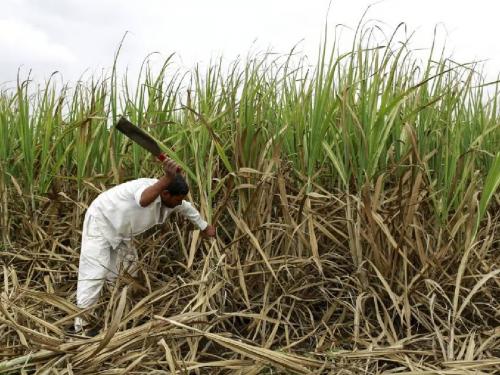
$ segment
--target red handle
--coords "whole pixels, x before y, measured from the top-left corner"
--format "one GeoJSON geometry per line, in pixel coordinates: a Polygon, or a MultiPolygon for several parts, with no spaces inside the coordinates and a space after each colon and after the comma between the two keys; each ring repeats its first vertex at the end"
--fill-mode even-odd
{"type": "MultiPolygon", "coordinates": [[[[157,157],[162,163],[167,157],[164,153],[160,153],[157,157]]],[[[181,172],[181,168],[179,167],[177,167],[176,172],[179,173],[181,172]]]]}

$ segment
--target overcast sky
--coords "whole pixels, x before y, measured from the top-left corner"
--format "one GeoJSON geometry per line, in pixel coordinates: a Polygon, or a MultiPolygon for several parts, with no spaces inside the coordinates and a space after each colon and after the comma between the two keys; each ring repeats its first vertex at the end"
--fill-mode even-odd
{"type": "MultiPolygon", "coordinates": [[[[401,22],[407,22],[409,30],[417,30],[412,47],[421,48],[430,46],[434,26],[439,25],[439,34],[447,39],[448,49],[457,60],[488,59],[487,72],[493,79],[500,70],[500,44],[496,40],[500,30],[498,0],[387,0],[379,2],[364,0],[333,0],[327,17],[329,0],[175,0],[0,0],[0,84],[9,85],[15,80],[19,67],[23,78],[32,69],[32,77],[43,79],[55,71],[61,72],[65,81],[77,80],[85,71],[87,76],[112,66],[113,55],[124,33],[130,31],[126,38],[120,60],[120,67],[136,68],[150,52],[158,52],[165,57],[175,52],[177,65],[190,68],[196,63],[206,63],[212,58],[222,55],[230,61],[239,55],[246,56],[249,51],[264,51],[271,48],[277,52],[286,53],[297,43],[300,51],[314,59],[323,33],[326,19],[332,29],[335,24],[343,24],[354,28],[369,4],[373,4],[366,18],[383,22],[389,31],[401,22]]],[[[345,40],[351,37],[346,30],[345,40]]]]}

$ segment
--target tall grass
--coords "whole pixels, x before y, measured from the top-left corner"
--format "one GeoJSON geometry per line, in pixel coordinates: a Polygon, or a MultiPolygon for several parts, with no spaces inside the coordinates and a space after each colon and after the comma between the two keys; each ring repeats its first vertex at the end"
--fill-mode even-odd
{"type": "Polygon", "coordinates": [[[41,193],[46,193],[61,164],[68,170],[75,168],[77,179],[109,173],[115,158],[123,159],[134,175],[139,175],[142,162],[147,155],[135,145],[126,146],[121,135],[108,131],[104,125],[124,113],[176,151],[177,159],[184,163],[191,177],[195,176],[194,167],[211,143],[219,145],[217,154],[227,169],[258,166],[259,157],[268,157],[273,149],[264,147],[270,138],[276,137],[275,142],[281,144],[281,156],[292,162],[295,170],[327,186],[360,188],[400,161],[412,146],[406,129],[411,126],[418,141],[418,154],[426,162],[428,176],[435,189],[436,213],[445,216],[459,205],[459,200],[477,170],[485,177],[492,165],[498,141],[497,107],[498,89],[487,100],[483,88],[485,83],[475,64],[459,65],[443,57],[438,60],[431,54],[426,64],[418,63],[405,44],[390,43],[383,47],[374,47],[370,36],[373,30],[366,30],[350,53],[340,54],[335,48],[329,52],[324,45],[314,68],[308,68],[300,59],[297,66],[291,67],[291,58],[262,55],[243,62],[237,61],[225,73],[222,61],[216,61],[202,73],[198,68],[188,75],[170,71],[170,57],[155,76],[146,61],[136,83],[131,86],[126,75],[120,86],[114,69],[111,81],[104,78],[58,91],[50,82],[29,96],[31,81],[19,82],[17,92],[7,91],[2,92],[2,160],[8,173],[18,176],[23,187],[37,186],[41,193]],[[73,143],[69,150],[62,150],[62,143],[55,154],[50,148],[60,141],[66,146],[73,143]],[[131,153],[124,153],[123,146],[131,147],[131,153]],[[322,168],[331,170],[327,178],[322,168]],[[7,161],[19,155],[13,164],[7,161]]]}
{"type": "MultiPolygon", "coordinates": [[[[375,29],[359,29],[351,51],[342,54],[335,45],[329,49],[325,40],[314,66],[309,68],[301,57],[263,54],[227,66],[219,59],[205,69],[195,68],[190,74],[175,70],[170,56],[155,74],[146,59],[134,84],[126,74],[121,81],[117,76],[116,59],[110,78],[103,77],[58,90],[50,79],[44,87],[34,89],[30,80],[19,81],[17,90],[2,92],[0,122],[3,142],[1,163],[3,190],[13,186],[31,197],[30,210],[35,213],[39,209],[35,196],[57,191],[63,180],[75,181],[78,200],[84,200],[88,190],[83,182],[115,183],[151,173],[154,164],[150,155],[109,127],[122,113],[145,129],[165,145],[166,152],[183,166],[201,203],[202,212],[211,216],[226,184],[248,186],[237,191],[238,213],[254,227],[263,223],[255,202],[267,174],[276,171],[283,162],[288,163],[294,176],[289,182],[303,192],[302,208],[311,206],[308,193],[318,189],[342,191],[359,197],[365,206],[373,204],[365,200],[370,190],[380,194],[394,186],[411,180],[416,184],[411,192],[417,200],[416,190],[423,188],[432,206],[425,219],[444,226],[462,219],[464,210],[478,221],[486,213],[489,202],[494,196],[500,172],[495,161],[500,137],[498,118],[498,84],[486,84],[476,64],[459,64],[436,53],[433,45],[426,62],[420,62],[406,44],[397,42],[398,28],[383,46],[373,44],[375,29]],[[487,177],[486,194],[476,203],[487,177]],[[494,87],[486,96],[484,89],[494,87]],[[247,171],[243,178],[237,171],[247,171]]],[[[312,229],[303,230],[313,238],[311,252],[321,269],[312,229]]],[[[398,257],[395,241],[391,240],[393,249],[379,259],[398,257]]],[[[12,229],[4,225],[2,231],[5,238],[12,229]]],[[[373,226],[380,219],[376,216],[371,221],[373,226]]],[[[357,265],[365,259],[358,254],[357,265]]]]}
{"type": "MultiPolygon", "coordinates": [[[[168,237],[152,237],[150,251],[157,251],[168,243],[184,256],[175,266],[190,290],[184,294],[175,289],[176,299],[186,304],[159,310],[150,302],[153,279],[147,284],[151,294],[138,304],[159,314],[181,314],[175,329],[184,329],[191,360],[197,356],[202,336],[249,358],[266,358],[279,367],[294,370],[293,359],[264,351],[272,347],[285,350],[330,342],[332,359],[343,336],[350,337],[348,349],[381,345],[419,345],[417,337],[437,350],[441,361],[495,357],[487,348],[494,345],[497,336],[483,337],[498,322],[497,303],[491,296],[498,292],[498,188],[500,181],[499,83],[486,83],[478,64],[458,64],[432,46],[426,61],[419,60],[407,40],[399,41],[397,29],[382,46],[374,43],[377,29],[359,29],[351,50],[342,51],[323,43],[313,67],[302,56],[263,54],[225,64],[221,59],[186,73],[176,68],[170,55],[159,70],[151,68],[147,57],[137,78],[117,77],[117,58],[110,77],[93,77],[89,82],[59,87],[49,80],[42,88],[20,78],[16,90],[3,90],[0,95],[0,221],[4,246],[11,243],[21,254],[38,243],[43,254],[48,243],[63,254],[51,249],[49,259],[75,258],[83,209],[105,187],[133,178],[161,173],[152,156],[108,126],[123,114],[152,134],[183,167],[190,181],[191,193],[203,214],[219,226],[218,241],[199,245],[198,234],[189,235],[181,224],[171,227],[177,239],[173,245],[168,237]],[[207,332],[200,334],[196,321],[191,328],[180,325],[187,312],[206,318],[215,307],[233,318],[229,323],[214,316],[213,327],[246,337],[263,350],[243,346],[207,332]],[[482,321],[481,335],[475,336],[478,319],[482,321]],[[70,222],[64,231],[61,216],[70,222]]],[[[145,262],[150,270],[161,270],[159,260],[144,250],[145,262]]],[[[50,275],[52,281],[76,270],[72,262],[69,268],[50,275]]],[[[319,365],[303,358],[299,373],[319,365]]],[[[185,348],[179,345],[170,354],[185,359],[185,348]]],[[[16,286],[18,276],[4,277],[16,286]]],[[[50,307],[69,312],[57,302],[50,307]]],[[[128,317],[143,315],[132,308],[128,317]]],[[[110,301],[107,312],[117,309],[110,301]]],[[[31,270],[23,276],[32,281],[31,270]]]]}

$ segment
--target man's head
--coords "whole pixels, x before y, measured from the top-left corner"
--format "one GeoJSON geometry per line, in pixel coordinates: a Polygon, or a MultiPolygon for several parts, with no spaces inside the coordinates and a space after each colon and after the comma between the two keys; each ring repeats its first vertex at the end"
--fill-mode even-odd
{"type": "Polygon", "coordinates": [[[185,198],[189,191],[189,188],[185,180],[180,173],[175,175],[175,176],[165,190],[160,193],[163,204],[170,208],[173,208],[181,204],[183,199],[185,198]]]}

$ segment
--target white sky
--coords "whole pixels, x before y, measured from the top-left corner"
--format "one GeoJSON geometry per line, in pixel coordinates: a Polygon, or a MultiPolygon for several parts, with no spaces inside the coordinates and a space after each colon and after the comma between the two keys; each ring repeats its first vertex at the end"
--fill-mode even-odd
{"type": "MultiPolygon", "coordinates": [[[[21,77],[26,78],[30,68],[35,79],[44,79],[56,70],[62,73],[64,81],[74,81],[87,71],[87,76],[110,67],[119,42],[126,31],[130,32],[125,41],[119,63],[121,68],[130,67],[133,71],[150,52],[158,52],[165,57],[175,52],[177,65],[190,68],[196,63],[207,63],[210,59],[223,55],[226,60],[232,60],[239,55],[245,56],[251,51],[264,51],[270,48],[277,52],[286,53],[298,42],[300,50],[314,61],[327,18],[330,29],[339,23],[354,28],[369,4],[374,4],[366,17],[386,24],[386,31],[390,33],[399,22],[407,22],[409,30],[417,30],[412,47],[430,47],[434,26],[439,24],[439,34],[447,39],[448,49],[458,61],[464,62],[476,59],[488,59],[487,70],[489,76],[494,79],[500,71],[500,43],[495,43],[500,30],[498,18],[500,6],[499,0],[387,0],[376,3],[372,0],[333,0],[327,17],[327,10],[330,0],[175,0],[0,0],[0,87],[11,86],[21,66],[21,77]]],[[[349,31],[344,31],[345,41],[350,39],[349,31]]]]}

